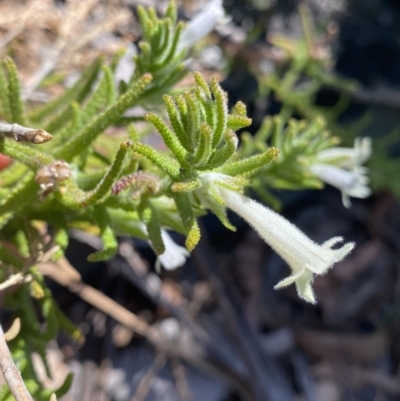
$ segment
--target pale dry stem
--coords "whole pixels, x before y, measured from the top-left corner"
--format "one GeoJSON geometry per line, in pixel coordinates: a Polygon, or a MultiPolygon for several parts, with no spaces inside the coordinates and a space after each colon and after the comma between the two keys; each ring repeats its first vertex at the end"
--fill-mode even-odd
{"type": "Polygon", "coordinates": [[[49,141],[53,138],[51,135],[42,129],[39,129],[24,127],[18,124],[12,124],[4,123],[0,122],[0,135],[2,136],[11,138],[18,142],[28,142],[34,144],[41,144],[49,141]]]}
{"type": "Polygon", "coordinates": [[[7,279],[7,280],[1,283],[0,284],[0,292],[4,291],[10,287],[24,283],[28,283],[32,280],[32,276],[30,275],[24,275],[21,273],[17,273],[12,275],[7,279]]]}
{"type": "Polygon", "coordinates": [[[16,401],[33,401],[33,399],[26,387],[19,371],[15,365],[8,347],[6,341],[2,327],[0,326],[0,368],[3,374],[5,380],[10,390],[16,401]]]}

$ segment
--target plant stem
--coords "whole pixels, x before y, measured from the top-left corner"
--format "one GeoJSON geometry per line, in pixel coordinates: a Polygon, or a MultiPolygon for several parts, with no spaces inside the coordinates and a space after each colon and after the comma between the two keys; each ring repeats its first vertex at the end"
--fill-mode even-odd
{"type": "Polygon", "coordinates": [[[2,328],[0,324],[0,368],[3,374],[5,380],[12,394],[16,401],[33,401],[32,397],[29,393],[22,379],[21,375],[19,371],[15,365],[5,339],[4,333],[2,328]]]}
{"type": "Polygon", "coordinates": [[[18,142],[27,142],[35,144],[41,144],[49,141],[53,138],[51,135],[42,129],[38,129],[25,127],[18,124],[12,124],[4,123],[0,122],[0,135],[2,136],[11,138],[18,142]]]}

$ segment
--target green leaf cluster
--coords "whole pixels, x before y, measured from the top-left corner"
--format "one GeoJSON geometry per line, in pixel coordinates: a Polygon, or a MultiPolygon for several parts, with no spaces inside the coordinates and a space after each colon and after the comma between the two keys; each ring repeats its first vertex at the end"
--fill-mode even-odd
{"type": "Polygon", "coordinates": [[[179,50],[179,43],[185,23],[177,21],[177,10],[175,1],[170,1],[169,5],[163,18],[159,18],[154,8],[145,8],[139,5],[137,10],[140,23],[142,30],[142,40],[139,45],[140,50],[140,54],[134,58],[135,64],[135,71],[131,80],[136,80],[145,73],[151,73],[154,79],[153,84],[150,84],[146,92],[146,102],[151,101],[157,105],[159,96],[169,91],[172,86],[183,78],[187,74],[187,70],[183,61],[188,50],[179,50]]]}
{"type": "MultiPolygon", "coordinates": [[[[129,83],[115,84],[114,72],[118,59],[108,64],[101,58],[84,70],[76,83],[59,97],[40,107],[33,107],[23,101],[17,69],[11,59],[5,59],[0,66],[0,120],[44,129],[53,136],[52,141],[39,145],[15,142],[10,138],[0,138],[0,152],[11,157],[14,163],[0,173],[0,280],[4,281],[11,270],[29,273],[34,280],[23,284],[6,299],[6,307],[22,321],[21,331],[10,346],[30,391],[38,400],[50,398],[38,383],[30,357],[33,349],[39,352],[46,367],[45,345],[61,328],[70,333],[76,340],[80,339],[79,333],[57,308],[36,267],[44,258],[43,253],[53,260],[61,257],[68,244],[68,230],[78,227],[102,238],[103,248],[89,256],[89,261],[109,260],[117,253],[117,235],[127,235],[149,240],[155,252],[160,255],[166,251],[161,232],[166,227],[187,235],[186,246],[191,251],[201,238],[197,218],[207,210],[213,212],[228,229],[235,230],[226,217],[226,206],[214,184],[242,192],[245,185],[252,185],[260,196],[269,197],[266,187],[282,189],[319,188],[321,183],[307,171],[317,152],[335,144],[337,140],[327,134],[323,121],[317,117],[312,122],[288,120],[284,117],[266,118],[260,131],[253,137],[245,133],[241,137],[241,145],[237,132],[251,124],[244,104],[240,101],[229,111],[227,94],[220,88],[218,75],[208,81],[199,73],[194,74],[195,87],[174,95],[172,88],[187,72],[184,62],[187,50],[179,50],[183,24],[177,21],[175,4],[172,0],[166,13],[161,19],[153,9],[137,8],[143,34],[139,55],[135,59],[135,71],[129,83]],[[164,150],[156,149],[141,139],[126,112],[138,106],[146,109],[150,105],[152,110],[136,120],[147,121],[147,128],[154,128],[163,139],[165,146],[164,150]],[[161,98],[166,112],[154,113],[154,109],[160,110],[161,98]],[[45,242],[43,232],[52,239],[45,242]]],[[[55,392],[59,396],[66,390],[70,381],[68,377],[63,386],[55,392]]],[[[5,389],[0,395],[0,401],[10,396],[5,389]]]]}
{"type": "MultiPolygon", "coordinates": [[[[43,260],[43,252],[54,260],[60,258],[68,245],[68,230],[77,227],[99,235],[103,242],[103,249],[90,255],[89,261],[109,260],[117,251],[117,235],[129,235],[146,239],[151,236],[156,253],[164,253],[164,246],[158,230],[162,226],[185,232],[174,201],[166,196],[160,177],[143,173],[131,139],[136,137],[133,127],[125,128],[130,120],[123,115],[127,110],[147,104],[152,96],[160,97],[187,73],[183,63],[186,52],[178,52],[177,48],[183,25],[177,21],[175,3],[171,2],[164,18],[158,18],[153,10],[138,9],[143,29],[143,40],[140,45],[141,53],[136,59],[136,70],[129,84],[116,86],[114,72],[118,58],[108,64],[101,58],[84,70],[75,84],[58,97],[42,106],[34,107],[23,100],[17,68],[9,57],[0,62],[0,119],[6,123],[41,128],[52,134],[53,140],[45,144],[37,145],[16,142],[11,138],[0,138],[0,152],[12,158],[12,164],[0,173],[0,281],[5,281],[11,272],[20,271],[33,277],[33,281],[23,284],[4,301],[11,315],[21,317],[21,331],[9,347],[29,389],[36,400],[48,400],[52,391],[44,390],[37,379],[30,356],[34,350],[39,353],[47,370],[47,375],[51,373],[46,361],[46,345],[62,328],[78,341],[82,338],[76,329],[59,310],[35,265],[43,260]],[[111,191],[121,178],[136,174],[136,186],[134,192],[117,194],[111,191]],[[124,137],[119,139],[104,133],[110,129],[125,131],[124,137]],[[50,241],[43,238],[43,231],[50,235],[50,241]]],[[[68,390],[71,380],[69,375],[65,382],[55,393],[59,397],[68,390]]],[[[0,393],[0,401],[12,397],[5,387],[0,393]]]]}
{"type": "Polygon", "coordinates": [[[253,137],[249,132],[242,133],[240,146],[237,153],[238,157],[249,156],[266,150],[270,146],[275,147],[281,151],[276,161],[254,176],[252,186],[258,196],[275,207],[279,209],[279,202],[267,189],[284,189],[289,190],[312,189],[319,189],[323,188],[323,183],[310,172],[309,168],[315,160],[317,153],[340,143],[339,138],[332,135],[326,128],[326,122],[322,117],[318,117],[311,121],[290,119],[286,122],[283,117],[279,115],[273,117],[269,116],[264,119],[260,128],[253,137]]]}
{"type": "MultiPolygon", "coordinates": [[[[196,219],[197,209],[206,207],[212,210],[227,228],[234,229],[226,219],[224,204],[210,185],[206,185],[202,177],[214,173],[232,177],[231,186],[240,189],[248,182],[244,177],[253,174],[274,159],[279,152],[274,148],[267,149],[263,153],[239,160],[234,160],[239,140],[235,131],[251,124],[251,120],[247,117],[245,104],[238,102],[229,114],[227,96],[218,83],[218,76],[212,77],[208,83],[199,72],[194,74],[196,86],[194,89],[174,96],[167,95],[163,97],[169,120],[168,125],[159,114],[149,113],[144,118],[152,123],[162,137],[171,154],[166,155],[145,144],[137,143],[133,145],[134,151],[152,162],[167,176],[165,185],[169,194],[175,200],[187,238],[186,247],[191,251],[200,239],[200,233],[196,219]]],[[[149,229],[149,235],[155,249],[157,240],[151,237],[149,229]]],[[[156,233],[160,237],[160,227],[156,233]]]]}

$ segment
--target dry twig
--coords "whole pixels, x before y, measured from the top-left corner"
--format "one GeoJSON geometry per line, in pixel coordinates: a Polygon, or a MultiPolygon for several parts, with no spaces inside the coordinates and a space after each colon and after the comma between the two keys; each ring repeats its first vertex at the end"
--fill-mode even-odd
{"type": "Polygon", "coordinates": [[[3,374],[5,380],[10,390],[16,401],[33,401],[32,397],[29,393],[24,383],[19,371],[15,365],[8,347],[6,341],[2,327],[0,326],[0,367],[3,374]]]}
{"type": "Polygon", "coordinates": [[[158,347],[162,346],[163,342],[160,333],[155,329],[150,326],[144,321],[96,289],[84,283],[78,279],[79,275],[71,265],[64,259],[62,265],[49,262],[40,264],[39,269],[41,273],[51,278],[55,281],[64,286],[74,293],[82,299],[113,318],[128,328],[148,339],[152,343],[158,347]],[[68,269],[62,267],[69,264],[68,269]],[[70,273],[75,271],[75,273],[70,273]]]}
{"type": "Polygon", "coordinates": [[[39,129],[24,127],[18,124],[12,124],[4,123],[0,122],[0,135],[2,136],[11,138],[18,142],[27,142],[35,144],[41,144],[50,141],[53,137],[43,129],[39,129]]]}
{"type": "Polygon", "coordinates": [[[32,280],[32,276],[30,275],[24,275],[21,273],[17,273],[12,275],[8,278],[8,279],[1,283],[0,284],[0,292],[1,292],[12,286],[24,283],[28,283],[32,280]]]}
{"type": "Polygon", "coordinates": [[[137,388],[136,392],[134,396],[131,401],[144,401],[147,396],[152,385],[153,381],[165,364],[167,360],[165,354],[160,354],[156,356],[153,364],[143,377],[137,388]]]}

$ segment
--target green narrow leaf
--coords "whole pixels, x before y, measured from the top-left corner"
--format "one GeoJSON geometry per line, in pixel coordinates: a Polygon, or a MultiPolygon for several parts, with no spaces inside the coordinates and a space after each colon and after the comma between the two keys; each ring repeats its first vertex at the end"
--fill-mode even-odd
{"type": "Polygon", "coordinates": [[[184,23],[180,22],[175,26],[175,30],[172,42],[171,43],[169,50],[163,62],[160,66],[161,69],[169,64],[173,69],[177,68],[178,64],[181,63],[181,58],[182,60],[183,56],[179,57],[177,53],[178,49],[178,45],[184,28],[184,23]],[[177,59],[174,61],[175,57],[177,59]]]}
{"type": "Polygon", "coordinates": [[[255,155],[245,159],[237,161],[232,163],[226,164],[218,169],[222,173],[233,176],[247,174],[245,175],[251,174],[264,167],[272,161],[277,158],[279,154],[279,150],[275,148],[271,148],[265,152],[261,154],[255,155]]]}
{"type": "Polygon", "coordinates": [[[152,69],[148,67],[151,65],[151,47],[149,43],[147,42],[140,42],[138,46],[141,51],[140,56],[136,56],[133,58],[137,69],[133,75],[132,76],[130,81],[129,86],[137,79],[140,74],[141,73],[147,70],[151,70],[152,69]]]}
{"type": "Polygon", "coordinates": [[[214,149],[219,144],[225,133],[227,126],[227,117],[228,113],[227,104],[227,94],[221,88],[218,81],[220,77],[215,76],[211,78],[210,84],[211,90],[214,95],[217,113],[216,114],[216,124],[215,129],[213,135],[213,145],[214,149]]]}
{"type": "Polygon", "coordinates": [[[24,103],[21,96],[21,88],[19,79],[18,75],[18,71],[14,63],[11,58],[7,57],[3,61],[7,74],[8,78],[9,96],[9,102],[11,114],[12,122],[15,123],[26,126],[26,121],[24,103]]]}
{"type": "Polygon", "coordinates": [[[282,149],[281,149],[283,154],[287,154],[291,153],[294,148],[294,140],[295,138],[298,134],[297,125],[295,120],[291,119],[291,121],[290,119],[287,128],[286,126],[285,132],[282,143],[282,149]]]}
{"type": "Polygon", "coordinates": [[[152,29],[153,25],[150,21],[150,18],[145,8],[144,7],[139,5],[137,8],[137,12],[140,24],[142,31],[143,40],[148,42],[151,38],[152,34],[152,29]]]}
{"type": "Polygon", "coordinates": [[[193,210],[188,194],[181,192],[172,192],[172,196],[175,202],[184,227],[187,232],[188,232],[192,229],[194,220],[194,214],[193,210]]]}
{"type": "Polygon", "coordinates": [[[8,168],[0,172],[0,186],[1,188],[5,188],[16,183],[25,175],[28,170],[26,166],[20,163],[13,163],[7,167],[8,168]]]}
{"type": "Polygon", "coordinates": [[[154,53],[157,54],[153,62],[155,64],[155,68],[165,65],[163,63],[168,56],[168,52],[171,46],[173,38],[172,26],[172,22],[169,20],[164,20],[159,23],[160,34],[160,38],[153,37],[152,42],[152,48],[154,49],[154,53]]]}
{"type": "Polygon", "coordinates": [[[208,203],[211,210],[217,217],[226,228],[230,230],[235,232],[237,228],[233,226],[229,221],[227,217],[226,207],[221,205],[212,195],[214,194],[211,191],[211,196],[207,196],[208,203]]]}
{"type": "Polygon", "coordinates": [[[186,158],[187,152],[180,142],[176,135],[172,132],[164,122],[161,117],[154,113],[147,113],[145,116],[146,121],[151,122],[160,134],[162,137],[166,145],[172,152],[181,165],[187,165],[186,158]]]}
{"type": "Polygon", "coordinates": [[[41,309],[42,315],[45,320],[46,324],[46,329],[41,331],[41,341],[48,342],[56,338],[58,331],[58,325],[54,307],[54,301],[51,296],[50,290],[44,288],[45,297],[40,300],[41,305],[41,309]]]}
{"type": "Polygon", "coordinates": [[[114,82],[114,76],[111,67],[109,68],[105,67],[104,70],[106,85],[106,90],[105,105],[108,107],[112,105],[116,100],[117,96],[116,89],[114,82]]]}
{"type": "Polygon", "coordinates": [[[82,125],[86,124],[100,111],[103,106],[108,105],[109,99],[110,94],[108,93],[110,90],[110,79],[112,80],[111,70],[107,67],[102,68],[103,73],[103,77],[97,87],[92,93],[90,97],[87,102],[83,108],[82,115],[82,125]]]}
{"type": "Polygon", "coordinates": [[[168,6],[164,16],[165,18],[169,18],[173,23],[175,23],[177,19],[177,9],[175,0],[170,0],[168,4],[168,6]]]}
{"type": "Polygon", "coordinates": [[[199,242],[201,235],[199,227],[196,219],[194,219],[194,220],[191,227],[190,228],[186,238],[185,245],[188,251],[191,252],[199,242]]]}
{"type": "Polygon", "coordinates": [[[0,207],[0,229],[4,226],[11,217],[27,204],[32,203],[36,195],[39,187],[33,178],[33,173],[28,172],[24,177],[10,192],[7,198],[1,200],[0,207]]]}
{"type": "Polygon", "coordinates": [[[57,261],[59,259],[63,256],[66,249],[68,247],[69,241],[68,231],[66,229],[60,228],[59,228],[53,238],[54,245],[59,246],[60,249],[53,255],[52,259],[53,261],[57,261]]]}
{"type": "Polygon", "coordinates": [[[103,107],[111,105],[115,99],[115,91],[112,74],[110,68],[106,67],[102,68],[104,74],[102,79],[97,87],[91,95],[83,108],[76,102],[71,103],[70,108],[72,112],[71,115],[72,120],[70,124],[57,133],[52,142],[52,148],[63,147],[64,143],[76,134],[98,114],[103,108],[103,107]]]}
{"type": "Polygon", "coordinates": [[[155,9],[153,8],[155,7],[151,7],[147,8],[148,17],[152,23],[156,23],[158,21],[158,17],[155,9]]]}
{"type": "Polygon", "coordinates": [[[189,146],[188,137],[184,129],[174,100],[172,96],[168,95],[163,96],[164,103],[166,107],[169,119],[173,129],[179,141],[186,150],[190,150],[189,146]]]}
{"type": "Polygon", "coordinates": [[[191,192],[201,187],[202,183],[200,179],[199,178],[195,178],[186,181],[176,182],[171,185],[171,190],[174,192],[191,192]]]}
{"type": "Polygon", "coordinates": [[[11,113],[9,99],[9,92],[8,85],[4,71],[3,67],[0,62],[0,116],[2,116],[5,120],[10,121],[11,121],[11,113]]]}
{"type": "Polygon", "coordinates": [[[56,195],[60,202],[71,208],[78,209],[84,207],[92,206],[104,201],[107,197],[111,195],[111,188],[122,172],[127,158],[128,153],[132,146],[132,141],[126,141],[121,144],[119,149],[113,162],[105,175],[93,190],[86,192],[80,190],[72,180],[67,185],[67,191],[59,191],[56,195]]]}
{"type": "Polygon", "coordinates": [[[150,146],[140,143],[134,143],[132,146],[133,151],[146,158],[152,162],[172,178],[177,179],[179,175],[179,171],[180,167],[178,163],[173,159],[158,152],[150,146]]]}
{"type": "Polygon", "coordinates": [[[244,117],[247,117],[247,108],[245,104],[243,102],[239,101],[234,105],[231,115],[236,115],[244,117]]]}
{"type": "MultiPolygon", "coordinates": [[[[243,132],[240,137],[240,142],[241,142],[239,150],[240,157],[247,157],[256,153],[256,147],[258,143],[249,132],[243,132]]],[[[267,147],[266,143],[263,147],[267,147]]]]}
{"type": "Polygon", "coordinates": [[[113,230],[110,225],[110,220],[106,209],[102,208],[96,208],[93,212],[93,216],[100,228],[100,237],[103,243],[103,250],[95,252],[89,255],[87,259],[88,261],[95,262],[108,260],[115,256],[118,247],[118,243],[113,230]]]}
{"type": "Polygon", "coordinates": [[[214,105],[212,101],[206,96],[200,88],[196,88],[194,93],[197,98],[200,102],[202,107],[203,115],[205,116],[207,124],[211,127],[215,127],[215,121],[216,117],[215,108],[212,106],[214,105]]]}
{"type": "Polygon", "coordinates": [[[273,119],[269,116],[265,118],[264,118],[261,125],[260,129],[258,131],[255,136],[256,139],[262,142],[266,142],[268,140],[272,133],[273,125],[273,119]]]}
{"type": "Polygon", "coordinates": [[[194,78],[196,83],[198,87],[202,89],[207,98],[211,100],[212,96],[210,89],[210,88],[207,82],[201,74],[202,73],[200,73],[196,71],[194,74],[194,78]]]}
{"type": "Polygon", "coordinates": [[[24,257],[27,258],[30,254],[30,250],[28,238],[26,232],[22,230],[18,230],[15,234],[14,237],[14,241],[18,249],[19,254],[24,257]]]}
{"type": "Polygon", "coordinates": [[[39,121],[53,113],[59,109],[63,109],[61,113],[57,115],[56,120],[52,123],[50,122],[46,127],[56,128],[50,130],[53,131],[63,125],[60,117],[65,114],[71,102],[75,102],[80,103],[88,94],[93,84],[96,80],[102,64],[102,59],[98,58],[93,64],[85,68],[80,78],[72,87],[68,89],[60,96],[49,102],[43,106],[36,109],[29,114],[29,121],[39,121]]]}
{"type": "Polygon", "coordinates": [[[282,117],[278,115],[273,117],[274,128],[273,129],[272,139],[271,141],[273,145],[274,146],[279,149],[282,149],[283,139],[283,137],[284,121],[282,117]]]}
{"type": "Polygon", "coordinates": [[[153,53],[153,62],[152,60],[153,65],[156,65],[158,57],[160,56],[160,45],[165,39],[165,29],[163,29],[163,24],[164,26],[165,21],[158,20],[157,16],[155,14],[152,22],[153,24],[153,28],[152,35],[149,41],[150,48],[152,53],[153,53]]]}
{"type": "Polygon", "coordinates": [[[186,101],[187,107],[187,111],[188,127],[186,135],[189,137],[189,141],[191,150],[194,150],[198,142],[199,130],[200,123],[201,119],[201,111],[199,103],[196,97],[193,93],[187,92],[183,95],[186,101]]]}
{"type": "Polygon", "coordinates": [[[306,142],[308,142],[313,139],[317,136],[322,133],[326,126],[326,122],[324,118],[320,116],[311,121],[305,129],[303,130],[299,136],[299,140],[306,142]]]}
{"type": "Polygon", "coordinates": [[[116,122],[127,109],[135,104],[140,98],[148,84],[151,82],[152,78],[151,74],[145,74],[132,86],[128,89],[126,93],[119,98],[116,103],[109,107],[84,128],[84,129],[71,139],[60,149],[55,152],[55,157],[58,159],[63,159],[70,162],[81,150],[88,147],[104,129],[116,122]]]}
{"type": "Polygon", "coordinates": [[[42,167],[47,164],[55,161],[50,155],[39,151],[34,147],[23,143],[19,143],[8,139],[0,138],[0,152],[22,163],[34,171],[42,167]]]}
{"type": "Polygon", "coordinates": [[[251,119],[245,116],[235,115],[229,115],[228,118],[227,125],[228,129],[232,129],[234,131],[247,127],[251,125],[252,121],[251,119]]]}
{"type": "Polygon", "coordinates": [[[161,227],[158,216],[156,211],[149,202],[144,202],[143,207],[139,208],[139,212],[142,220],[146,226],[148,235],[153,247],[154,251],[159,255],[163,254],[165,251],[165,246],[162,238],[161,231],[161,227]]]}
{"type": "Polygon", "coordinates": [[[212,149],[212,129],[207,123],[202,123],[200,126],[200,136],[198,145],[194,155],[194,165],[199,166],[203,165],[207,163],[211,155],[212,149]]]}
{"type": "Polygon", "coordinates": [[[211,156],[208,162],[205,166],[202,166],[202,169],[209,169],[216,168],[222,165],[234,155],[237,148],[238,143],[238,139],[235,133],[231,130],[226,132],[225,139],[225,143],[223,147],[215,151],[211,156]]]}

